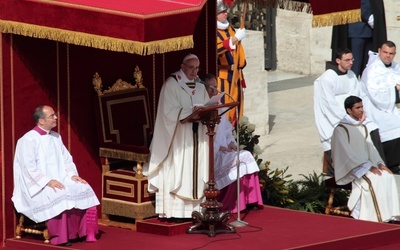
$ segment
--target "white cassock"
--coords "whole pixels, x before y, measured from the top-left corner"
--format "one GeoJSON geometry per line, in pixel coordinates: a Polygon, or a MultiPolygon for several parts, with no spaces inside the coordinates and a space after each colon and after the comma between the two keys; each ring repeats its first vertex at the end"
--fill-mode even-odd
{"type": "Polygon", "coordinates": [[[394,176],[385,171],[381,171],[382,175],[380,176],[373,173],[369,170],[371,166],[377,167],[379,163],[384,163],[376,149],[373,145],[366,127],[347,115],[335,129],[332,138],[332,157],[335,171],[335,177],[337,184],[342,185],[352,182],[352,190],[348,202],[348,207],[352,212],[352,216],[357,219],[372,221],[378,221],[378,213],[383,221],[387,221],[393,216],[399,215],[399,202],[397,188],[394,176]],[[377,197],[375,203],[373,196],[377,197]]]}
{"type": "MultiPolygon", "coordinates": [[[[353,95],[360,97],[363,101],[364,106],[369,104],[361,87],[361,85],[353,71],[349,70],[345,73],[338,73],[331,69],[324,72],[320,77],[315,80],[314,85],[314,111],[315,123],[320,137],[320,141],[324,151],[327,151],[331,149],[331,139],[334,129],[339,122],[347,115],[344,107],[344,101],[348,96],[353,95]]],[[[364,123],[368,128],[370,132],[378,128],[372,121],[367,118],[364,123]]],[[[367,116],[368,118],[368,110],[366,109],[367,116]]]]}
{"type": "Polygon", "coordinates": [[[148,191],[156,193],[156,212],[161,217],[172,218],[191,218],[192,211],[201,211],[200,203],[203,201],[203,192],[208,181],[209,165],[208,160],[209,140],[206,134],[208,128],[200,123],[198,127],[198,138],[194,139],[194,134],[192,128],[192,123],[181,124],[180,121],[191,114],[195,104],[205,104],[209,99],[208,95],[203,84],[197,83],[194,89],[189,88],[185,83],[190,82],[182,71],[178,71],[166,80],[161,89],[153,138],[150,148],[150,157],[148,178],[149,182],[148,191]]]}
{"type": "MultiPolygon", "coordinates": [[[[223,152],[218,149],[221,147],[227,147],[232,142],[236,143],[236,142],[232,134],[232,126],[225,115],[223,115],[220,122],[217,127],[217,132],[214,139],[214,173],[216,185],[217,189],[222,189],[237,180],[237,151],[227,152],[223,152]]],[[[253,156],[249,151],[245,150],[239,150],[239,159],[240,163],[239,174],[240,178],[245,175],[254,173],[259,171],[259,168],[253,156]]]]}
{"type": "Polygon", "coordinates": [[[40,222],[48,220],[58,215],[64,211],[74,208],[84,210],[100,204],[93,190],[89,184],[76,183],[70,179],[74,175],[78,176],[78,172],[70,154],[62,142],[61,136],[52,130],[49,134],[40,134],[40,128],[36,127],[18,140],[14,160],[14,188],[12,200],[17,211],[23,214],[36,222],[40,222]],[[46,184],[53,179],[57,180],[65,186],[65,189],[55,191],[46,184]]]}
{"type": "Polygon", "coordinates": [[[370,51],[370,57],[369,62],[362,75],[363,89],[364,87],[366,93],[370,100],[370,105],[366,107],[369,111],[368,115],[379,127],[381,141],[384,142],[395,139],[400,137],[400,115],[395,103],[396,99],[396,95],[399,95],[399,92],[395,90],[395,86],[400,83],[400,67],[394,62],[388,67],[385,66],[378,56],[378,55],[370,51]]]}

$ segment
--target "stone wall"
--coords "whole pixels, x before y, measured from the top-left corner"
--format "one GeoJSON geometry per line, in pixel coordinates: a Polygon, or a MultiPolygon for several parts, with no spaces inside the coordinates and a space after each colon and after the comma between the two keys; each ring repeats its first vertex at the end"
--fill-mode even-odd
{"type": "Polygon", "coordinates": [[[269,112],[268,109],[268,93],[267,76],[268,72],[264,68],[264,42],[263,33],[259,31],[246,31],[246,38],[242,41],[245,51],[247,64],[243,71],[247,87],[245,91],[244,115],[249,117],[250,122],[256,125],[257,134],[264,135],[269,132],[268,121],[269,112]]]}
{"type": "MultiPolygon", "coordinates": [[[[398,0],[386,0],[384,1],[385,5],[385,9],[386,21],[387,27],[388,39],[391,40],[396,43],[398,49],[396,50],[399,51],[400,49],[400,20],[397,20],[398,15],[400,18],[400,1],[398,0]]],[[[395,58],[395,61],[400,62],[400,56],[397,56],[397,58],[395,58]]]]}

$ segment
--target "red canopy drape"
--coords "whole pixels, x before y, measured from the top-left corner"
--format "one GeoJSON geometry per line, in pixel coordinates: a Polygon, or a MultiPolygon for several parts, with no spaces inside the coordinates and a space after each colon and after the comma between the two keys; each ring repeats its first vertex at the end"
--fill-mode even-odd
{"type": "Polygon", "coordinates": [[[312,10],[313,16],[313,20],[312,27],[318,27],[332,25],[336,25],[349,23],[361,21],[361,13],[360,9],[361,5],[361,0],[309,0],[312,10]]]}
{"type": "Polygon", "coordinates": [[[9,33],[63,42],[77,45],[86,46],[102,49],[145,55],[193,48],[193,40],[192,35],[199,15],[207,0],[186,0],[174,1],[152,0],[95,0],[9,0],[0,2],[0,32],[9,33]]]}

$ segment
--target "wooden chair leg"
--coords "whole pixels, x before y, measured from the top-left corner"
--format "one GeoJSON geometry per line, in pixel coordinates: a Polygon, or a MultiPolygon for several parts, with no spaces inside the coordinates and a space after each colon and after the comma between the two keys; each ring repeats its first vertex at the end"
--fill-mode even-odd
{"type": "Polygon", "coordinates": [[[50,243],[50,235],[47,227],[46,225],[46,229],[43,230],[43,236],[45,240],[44,239],[44,243],[50,243]]]}
{"type": "Polygon", "coordinates": [[[21,214],[19,218],[19,222],[16,228],[16,238],[19,239],[21,238],[23,231],[23,225],[24,219],[24,215],[21,214]]]}
{"type": "Polygon", "coordinates": [[[325,210],[325,214],[329,214],[327,215],[331,214],[331,213],[333,202],[335,192],[335,188],[331,188],[330,191],[329,197],[328,199],[328,203],[325,210]]]}
{"type": "Polygon", "coordinates": [[[19,222],[16,228],[16,238],[19,239],[21,238],[23,233],[38,234],[42,235],[44,238],[44,243],[50,243],[50,236],[45,222],[40,223],[36,224],[31,227],[26,227],[24,226],[25,216],[22,214],[20,214],[19,222]]]}
{"type": "Polygon", "coordinates": [[[350,215],[350,211],[349,211],[347,206],[338,206],[340,207],[336,207],[332,208],[331,214],[332,213],[334,215],[346,216],[349,217],[350,215]]]}
{"type": "Polygon", "coordinates": [[[330,215],[330,214],[337,215],[346,216],[350,216],[350,212],[348,209],[347,205],[335,207],[333,207],[333,203],[334,197],[336,190],[336,188],[330,188],[330,192],[328,200],[328,203],[325,210],[325,214],[330,215]]]}

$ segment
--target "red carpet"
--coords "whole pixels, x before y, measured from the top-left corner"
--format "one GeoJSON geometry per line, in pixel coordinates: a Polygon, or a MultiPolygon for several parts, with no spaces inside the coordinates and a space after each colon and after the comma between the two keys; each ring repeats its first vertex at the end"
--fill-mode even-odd
{"type": "Polygon", "coordinates": [[[26,238],[19,240],[9,238],[6,242],[6,249],[33,249],[37,250],[58,249],[77,249],[98,250],[107,249],[130,250],[137,245],[141,249],[252,249],[371,249],[400,249],[400,225],[367,222],[335,216],[310,213],[265,206],[263,210],[251,211],[247,214],[242,214],[242,220],[250,224],[245,227],[239,227],[236,234],[218,234],[215,238],[202,234],[181,234],[173,236],[167,236],[145,233],[141,233],[131,230],[101,226],[100,239],[94,243],[74,243],[72,247],[56,247],[44,244],[40,241],[26,238]]]}

